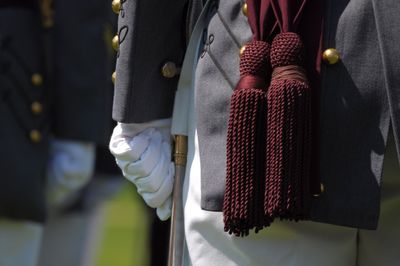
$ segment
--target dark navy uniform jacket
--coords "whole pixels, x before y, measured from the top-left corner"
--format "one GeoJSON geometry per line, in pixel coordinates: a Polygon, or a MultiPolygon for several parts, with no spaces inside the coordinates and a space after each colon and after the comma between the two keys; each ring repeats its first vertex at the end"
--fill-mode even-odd
{"type": "Polygon", "coordinates": [[[110,56],[108,52],[108,45],[115,29],[109,26],[110,10],[108,1],[85,1],[69,0],[41,1],[42,5],[38,5],[39,1],[33,0],[12,0],[0,2],[0,218],[21,219],[42,222],[45,217],[45,204],[44,195],[46,167],[48,160],[48,145],[49,137],[106,144],[111,126],[110,119],[112,92],[110,56]]]}

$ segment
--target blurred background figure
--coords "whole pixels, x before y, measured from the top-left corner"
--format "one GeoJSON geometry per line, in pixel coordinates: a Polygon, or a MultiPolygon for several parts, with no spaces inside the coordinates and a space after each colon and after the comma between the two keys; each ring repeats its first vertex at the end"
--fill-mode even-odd
{"type": "Polygon", "coordinates": [[[0,121],[1,125],[0,138],[0,265],[24,265],[28,266],[36,264],[42,233],[42,224],[45,219],[45,196],[44,187],[46,167],[48,160],[48,150],[50,131],[49,98],[44,75],[44,65],[41,38],[41,23],[37,3],[33,1],[13,1],[1,1],[0,8],[0,121]]]}
{"type": "MultiPolygon", "coordinates": [[[[99,207],[103,201],[118,191],[122,183],[119,175],[114,169],[112,156],[102,147],[106,146],[112,123],[110,116],[113,88],[111,75],[115,52],[111,46],[116,19],[110,9],[109,0],[93,1],[41,0],[40,3],[47,68],[53,110],[55,115],[52,122],[55,134],[63,136],[67,139],[72,139],[81,134],[89,138],[94,138],[92,154],[82,154],[82,159],[72,162],[71,158],[58,153],[47,168],[47,202],[50,215],[45,227],[39,260],[39,265],[93,265],[101,233],[104,216],[99,207]],[[65,166],[62,170],[74,173],[86,168],[88,176],[93,177],[90,182],[75,182],[74,178],[59,176],[59,165],[65,166]]],[[[56,154],[59,149],[67,149],[78,156],[79,152],[70,142],[51,141],[50,152],[56,154]]]]}
{"type": "MultiPolygon", "coordinates": [[[[95,265],[96,257],[99,248],[105,221],[104,202],[119,191],[123,180],[116,168],[114,160],[106,147],[112,129],[111,108],[114,76],[110,75],[118,49],[119,41],[115,34],[118,9],[113,1],[113,13],[110,0],[88,2],[65,0],[41,0],[41,10],[46,51],[46,60],[54,113],[60,115],[67,123],[69,131],[65,132],[66,123],[60,124],[57,115],[53,122],[55,134],[65,136],[66,139],[74,139],[80,130],[86,130],[87,135],[98,136],[93,142],[97,153],[83,155],[75,165],[66,163],[61,155],[48,165],[48,178],[47,197],[50,210],[50,216],[44,232],[39,262],[39,266],[95,265]],[[57,162],[70,170],[88,169],[93,179],[86,185],[81,182],[76,183],[73,178],[58,178],[57,162]],[[92,134],[92,129],[98,133],[92,134]]],[[[148,210],[149,235],[149,265],[165,265],[167,258],[168,232],[169,225],[158,220],[153,212],[148,210]]],[[[57,151],[60,145],[74,151],[74,147],[69,143],[51,143],[51,152],[57,151]]],[[[125,213],[117,213],[119,220],[125,219],[125,213]]],[[[139,214],[135,219],[143,219],[139,214]]]]}
{"type": "MultiPolygon", "coordinates": [[[[115,169],[115,163],[106,147],[111,133],[112,78],[116,77],[111,75],[119,40],[115,36],[117,16],[110,10],[111,0],[86,1],[70,0],[1,0],[0,5],[0,124],[0,222],[0,266],[95,265],[103,237],[104,223],[108,214],[103,203],[120,190],[123,180],[115,169]],[[43,226],[47,216],[47,226],[43,226]]],[[[140,225],[140,233],[147,227],[153,233],[146,237],[150,245],[141,247],[142,253],[148,254],[150,258],[142,260],[152,265],[165,265],[168,240],[168,224],[155,219],[155,214],[141,206],[138,213],[129,207],[112,213],[113,217],[121,222],[140,225]]],[[[132,240],[139,237],[136,228],[135,233],[127,231],[113,237],[111,245],[118,246],[119,236],[129,234],[132,240]]],[[[132,188],[123,189],[124,196],[136,194],[132,188]]],[[[132,246],[131,256],[143,256],[132,246]]],[[[114,12],[120,12],[113,3],[114,12]]],[[[130,203],[135,197],[129,197],[130,203]]]]}
{"type": "MultiPolygon", "coordinates": [[[[100,113],[104,104],[98,99],[93,99],[91,94],[96,88],[71,86],[66,75],[60,75],[59,85],[55,91],[51,81],[52,74],[66,73],[62,66],[67,64],[72,53],[64,53],[55,60],[59,63],[51,74],[45,70],[52,70],[47,56],[51,50],[44,41],[43,29],[50,26],[47,14],[37,0],[0,1],[0,122],[2,126],[0,133],[1,150],[0,155],[0,265],[14,266],[21,265],[25,266],[36,265],[46,213],[46,195],[52,204],[57,204],[67,198],[74,191],[84,186],[92,175],[95,156],[95,144],[99,143],[107,137],[104,130],[104,124],[106,112],[100,113]],[[49,184],[46,192],[44,184],[49,184]]],[[[91,71],[84,74],[91,75],[91,71]]]]}

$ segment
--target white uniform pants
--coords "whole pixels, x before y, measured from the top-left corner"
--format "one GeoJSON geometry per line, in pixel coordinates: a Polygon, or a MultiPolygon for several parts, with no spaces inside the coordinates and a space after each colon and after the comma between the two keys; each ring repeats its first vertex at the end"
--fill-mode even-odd
{"type": "Polygon", "coordinates": [[[42,225],[36,223],[24,221],[19,221],[0,219],[0,266],[35,266],[37,264],[43,229],[42,225]]]}
{"type": "Polygon", "coordinates": [[[389,141],[385,159],[380,220],[378,231],[361,230],[313,222],[274,222],[271,227],[265,229],[257,234],[253,233],[243,238],[231,236],[223,231],[223,223],[222,212],[208,212],[200,209],[200,164],[197,139],[197,134],[191,148],[195,148],[194,158],[190,168],[190,178],[185,179],[185,229],[188,253],[186,253],[185,265],[214,266],[245,265],[282,266],[394,266],[400,265],[400,173],[393,141],[389,141]]]}

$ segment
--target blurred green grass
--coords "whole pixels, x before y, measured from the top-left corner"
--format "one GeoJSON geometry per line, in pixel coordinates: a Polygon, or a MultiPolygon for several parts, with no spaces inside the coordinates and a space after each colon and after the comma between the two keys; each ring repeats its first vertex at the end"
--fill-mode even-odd
{"type": "Polygon", "coordinates": [[[97,253],[95,266],[143,266],[148,265],[148,224],[149,224],[145,206],[133,185],[126,183],[120,192],[112,200],[107,202],[105,206],[105,219],[102,238],[97,253]]]}

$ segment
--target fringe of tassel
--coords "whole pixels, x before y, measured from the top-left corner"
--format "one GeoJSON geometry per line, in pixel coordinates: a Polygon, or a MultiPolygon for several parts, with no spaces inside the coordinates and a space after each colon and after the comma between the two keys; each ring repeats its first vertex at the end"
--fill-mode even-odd
{"type": "Polygon", "coordinates": [[[227,136],[227,167],[226,190],[225,189],[223,212],[224,216],[225,230],[238,236],[246,236],[252,228],[260,229],[269,222],[263,211],[264,193],[264,181],[260,177],[265,175],[264,167],[265,155],[259,147],[265,147],[266,143],[265,127],[267,122],[266,117],[267,93],[265,89],[267,85],[264,77],[269,70],[269,43],[259,41],[248,44],[244,52],[241,57],[240,67],[241,79],[231,97],[230,115],[227,136]]]}
{"type": "Polygon", "coordinates": [[[311,150],[311,91],[304,72],[301,66],[303,62],[303,45],[298,35],[294,33],[281,33],[274,38],[270,51],[268,43],[262,42],[253,42],[247,46],[240,63],[241,79],[231,98],[231,104],[227,143],[227,174],[223,208],[225,231],[240,236],[246,236],[252,228],[256,231],[270,225],[275,218],[293,220],[303,220],[309,217],[311,198],[310,186],[311,150]],[[270,73],[269,63],[273,69],[272,79],[268,91],[266,79],[270,73]],[[253,82],[260,79],[264,80],[265,88],[260,87],[260,82],[253,82]]]}

